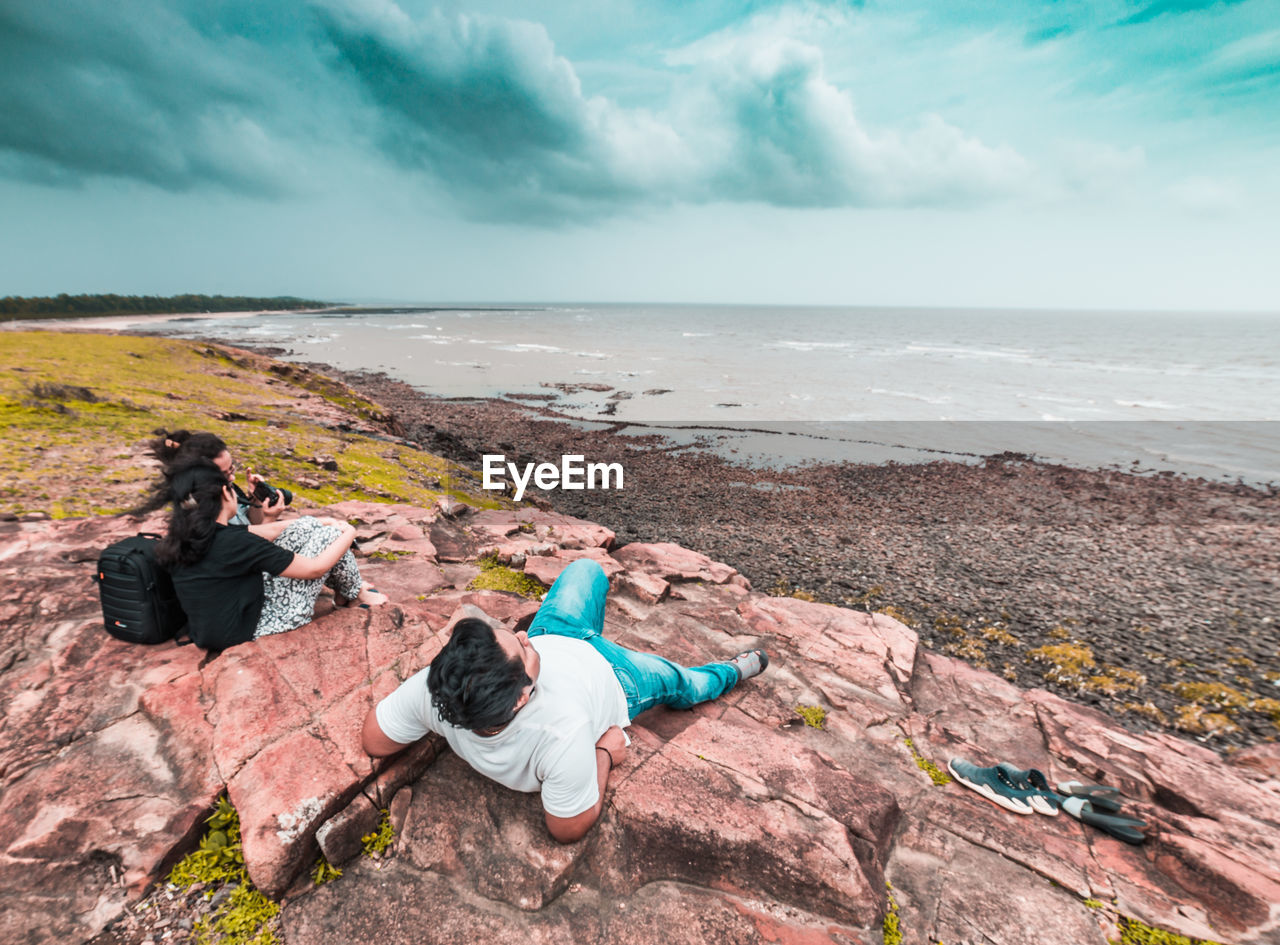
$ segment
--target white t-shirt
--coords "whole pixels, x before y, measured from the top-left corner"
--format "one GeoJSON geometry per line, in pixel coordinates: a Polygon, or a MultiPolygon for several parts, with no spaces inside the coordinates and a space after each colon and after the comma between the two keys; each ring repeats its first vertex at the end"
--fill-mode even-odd
{"type": "Polygon", "coordinates": [[[541,659],[541,668],[532,697],[499,734],[485,737],[443,721],[431,703],[427,682],[430,666],[410,677],[376,707],[378,727],[392,740],[408,745],[433,731],[444,736],[453,750],[480,773],[512,789],[524,792],[541,791],[543,808],[553,816],[569,819],[593,807],[599,798],[595,743],[611,726],[629,726],[626,697],[609,663],[588,642],[574,638],[544,633],[529,640],[541,659]]]}

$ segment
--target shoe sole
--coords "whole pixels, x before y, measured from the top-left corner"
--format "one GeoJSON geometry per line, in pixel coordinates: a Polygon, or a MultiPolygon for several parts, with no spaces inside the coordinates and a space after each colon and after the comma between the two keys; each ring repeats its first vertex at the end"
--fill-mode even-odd
{"type": "Polygon", "coordinates": [[[1009,811],[1020,814],[1027,815],[1034,813],[1033,807],[1015,798],[1011,798],[998,793],[988,785],[971,781],[959,774],[949,760],[948,769],[952,776],[960,783],[969,788],[988,800],[1009,811]]]}

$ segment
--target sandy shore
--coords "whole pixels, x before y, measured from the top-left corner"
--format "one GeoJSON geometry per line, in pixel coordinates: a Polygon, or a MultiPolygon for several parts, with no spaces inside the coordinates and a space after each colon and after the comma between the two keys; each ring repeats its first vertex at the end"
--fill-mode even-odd
{"type": "Polygon", "coordinates": [[[254,310],[256,311],[148,314],[57,319],[25,319],[0,321],[0,330],[19,330],[23,331],[38,330],[124,330],[142,325],[189,319],[228,319],[271,314],[296,314],[302,311],[322,311],[318,310],[254,310]]]}
{"type": "Polygon", "coordinates": [[[776,471],[743,468],[707,452],[564,422],[526,401],[432,399],[382,375],[354,374],[323,367],[393,410],[411,437],[425,448],[478,468],[482,453],[504,453],[511,462],[556,461],[564,453],[585,453],[590,461],[623,463],[626,478],[623,491],[533,491],[558,510],[602,523],[617,532],[619,541],[674,541],[730,563],[761,588],[855,608],[890,612],[914,626],[928,645],[986,667],[1025,687],[1042,686],[1107,711],[1134,728],[1164,727],[1224,749],[1280,736],[1280,491],[1168,476],[1143,476],[1039,464],[1011,454],[974,465],[945,462],[908,465],[815,465],[776,471]]]}

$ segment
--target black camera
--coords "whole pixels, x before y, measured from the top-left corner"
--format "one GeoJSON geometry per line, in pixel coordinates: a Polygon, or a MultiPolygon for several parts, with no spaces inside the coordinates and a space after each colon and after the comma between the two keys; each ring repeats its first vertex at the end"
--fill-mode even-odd
{"type": "Polygon", "coordinates": [[[282,487],[278,489],[263,481],[258,481],[255,485],[253,492],[253,497],[264,504],[272,504],[276,502],[277,495],[283,495],[283,501],[286,506],[291,504],[293,496],[291,490],[282,487]]]}

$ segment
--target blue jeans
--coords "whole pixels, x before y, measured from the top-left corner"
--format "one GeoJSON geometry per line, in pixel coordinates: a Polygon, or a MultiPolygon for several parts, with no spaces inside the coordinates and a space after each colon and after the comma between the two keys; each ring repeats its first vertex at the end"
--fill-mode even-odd
{"type": "Polygon", "coordinates": [[[718,662],[687,668],[657,655],[632,651],[601,636],[609,581],[598,563],[586,558],[572,561],[557,579],[547,595],[528,631],[530,638],[543,634],[555,634],[581,639],[589,643],[610,663],[626,695],[629,717],[633,719],[642,712],[660,704],[682,709],[717,698],[733,688],[740,679],[737,669],[728,663],[718,662]]]}

